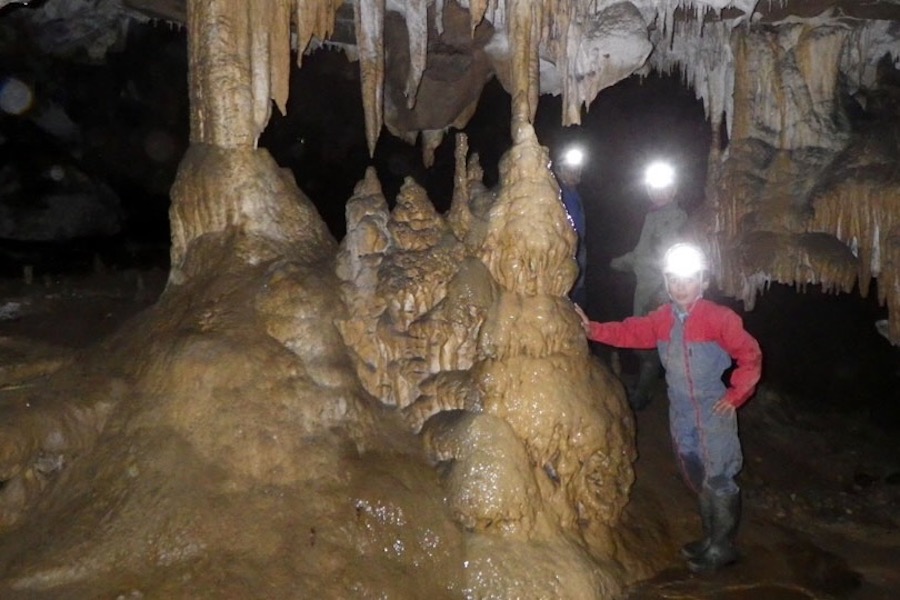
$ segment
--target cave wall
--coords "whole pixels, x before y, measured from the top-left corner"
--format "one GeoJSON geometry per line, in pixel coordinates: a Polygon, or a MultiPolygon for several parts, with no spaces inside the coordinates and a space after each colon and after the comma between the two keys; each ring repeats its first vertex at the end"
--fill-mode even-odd
{"type": "Polygon", "coordinates": [[[792,284],[802,291],[807,285],[820,285],[824,291],[868,293],[872,278],[879,278],[878,299],[889,307],[891,339],[900,340],[900,316],[897,312],[896,257],[898,178],[900,113],[896,101],[895,60],[880,42],[867,47],[873,31],[885,25],[850,22],[787,22],[734,33],[730,42],[734,63],[733,111],[727,150],[711,153],[707,229],[723,289],[752,309],[757,296],[772,282],[792,284]]]}

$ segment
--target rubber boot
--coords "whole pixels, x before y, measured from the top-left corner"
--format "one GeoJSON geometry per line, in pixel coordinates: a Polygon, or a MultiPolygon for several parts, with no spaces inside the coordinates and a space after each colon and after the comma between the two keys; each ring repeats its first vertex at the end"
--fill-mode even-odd
{"type": "Polygon", "coordinates": [[[697,540],[688,543],[683,546],[680,551],[683,558],[690,560],[698,558],[708,549],[711,543],[713,514],[713,493],[704,488],[699,495],[699,506],[703,533],[703,537],[697,540]]]}
{"type": "Polygon", "coordinates": [[[659,361],[655,351],[638,351],[639,359],[639,371],[636,384],[631,394],[629,394],[629,403],[634,411],[639,411],[645,408],[651,403],[653,388],[659,376],[659,361]]]}
{"type": "Polygon", "coordinates": [[[712,495],[712,526],[709,546],[701,555],[688,561],[687,565],[689,570],[695,573],[715,571],[725,566],[735,563],[740,557],[734,545],[734,538],[740,518],[740,494],[734,494],[727,496],[720,496],[712,495]]]}

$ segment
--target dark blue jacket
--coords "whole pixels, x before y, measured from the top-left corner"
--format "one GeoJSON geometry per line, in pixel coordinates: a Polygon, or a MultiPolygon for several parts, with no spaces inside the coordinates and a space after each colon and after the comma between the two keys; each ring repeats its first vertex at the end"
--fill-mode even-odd
{"type": "Polygon", "coordinates": [[[585,234],[586,224],[585,214],[581,197],[576,188],[561,184],[560,188],[563,202],[571,223],[579,238],[580,243],[585,234]]]}

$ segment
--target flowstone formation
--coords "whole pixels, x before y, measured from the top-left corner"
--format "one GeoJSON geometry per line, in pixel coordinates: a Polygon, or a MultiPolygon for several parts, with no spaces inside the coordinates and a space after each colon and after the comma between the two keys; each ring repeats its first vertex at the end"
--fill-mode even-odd
{"type": "Polygon", "coordinates": [[[0,389],[0,595],[5,599],[118,598],[225,598],[616,597],[626,582],[647,573],[619,543],[616,528],[632,481],[633,431],[620,386],[590,356],[577,318],[564,294],[574,280],[573,239],[543,150],[529,125],[520,125],[497,202],[481,183],[476,160],[458,174],[453,207],[446,218],[436,213],[421,188],[408,181],[390,214],[372,175],[362,183],[349,207],[352,232],[340,250],[310,202],[258,142],[273,103],[284,108],[291,11],[311,8],[287,2],[218,0],[188,3],[191,141],[172,190],[172,266],[166,289],[155,306],[77,360],[43,364],[40,383],[0,389]],[[343,284],[347,303],[336,297],[343,284]]]}
{"type": "Polygon", "coordinates": [[[518,123],[513,147],[502,159],[500,189],[491,194],[480,184],[478,163],[467,161],[464,137],[457,145],[457,187],[448,217],[436,214],[421,189],[407,181],[390,213],[371,170],[348,205],[348,232],[337,261],[345,300],[353,316],[338,323],[366,389],[387,404],[401,408],[413,430],[420,431],[429,456],[440,468],[452,516],[465,529],[466,593],[472,597],[535,597],[604,598],[618,595],[624,581],[642,570],[639,562],[622,549],[616,531],[633,479],[633,424],[619,385],[605,368],[590,357],[578,317],[566,295],[578,273],[573,257],[576,236],[567,222],[545,148],[538,144],[530,125],[518,123]]]}
{"type": "MultiPolygon", "coordinates": [[[[4,600],[86,598],[313,598],[458,596],[462,578],[462,538],[441,498],[439,484],[416,439],[361,388],[333,322],[344,315],[334,271],[335,241],[295,182],[256,143],[269,109],[268,91],[250,84],[253,76],[268,77],[248,66],[264,52],[252,40],[269,39],[270,24],[259,9],[248,34],[247,3],[228,1],[191,3],[192,146],[181,163],[172,201],[172,267],[167,288],[154,307],[131,321],[116,335],[72,361],[45,362],[29,385],[3,385],[0,396],[0,595],[4,600]]],[[[22,378],[27,372],[19,369],[5,375],[22,378]]]]}
{"type": "Polygon", "coordinates": [[[799,290],[818,283],[824,291],[849,292],[856,286],[865,297],[873,278],[879,278],[878,299],[889,306],[891,339],[900,340],[900,288],[897,281],[900,203],[900,132],[896,91],[897,72],[889,49],[880,46],[882,23],[820,21],[788,22],[751,30],[734,40],[734,101],[729,146],[723,154],[714,148],[711,164],[709,229],[724,291],[743,300],[747,309],[752,309],[758,293],[773,281],[794,284],[799,290]]]}

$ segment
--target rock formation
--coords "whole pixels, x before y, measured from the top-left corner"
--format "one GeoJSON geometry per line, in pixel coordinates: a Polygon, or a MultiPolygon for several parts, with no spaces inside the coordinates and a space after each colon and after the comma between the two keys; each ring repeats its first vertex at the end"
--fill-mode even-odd
{"type": "MultiPolygon", "coordinates": [[[[752,310],[757,294],[771,282],[794,284],[800,289],[816,283],[825,290],[850,292],[858,282],[860,293],[866,296],[872,277],[881,277],[878,298],[892,309],[897,306],[893,256],[895,209],[900,183],[896,166],[900,155],[896,101],[885,101],[891,90],[886,73],[891,72],[889,52],[876,61],[874,54],[882,50],[871,30],[882,25],[847,22],[785,23],[776,28],[749,32],[734,42],[734,107],[728,150],[713,158],[709,226],[715,256],[720,256],[720,279],[726,292],[743,300],[747,308],[752,310]],[[868,122],[851,122],[847,107],[854,102],[840,86],[856,88],[858,101],[868,103],[868,122]]],[[[891,330],[894,340],[900,332],[900,321],[892,311],[891,330]]]]}
{"type": "MultiPolygon", "coordinates": [[[[726,292],[742,299],[752,309],[756,296],[772,281],[844,291],[854,288],[854,274],[864,295],[872,277],[884,277],[878,296],[889,308],[892,340],[900,341],[900,320],[893,309],[900,304],[891,269],[883,264],[894,252],[891,229],[874,225],[894,210],[890,201],[860,199],[852,189],[879,189],[878,197],[896,197],[896,179],[853,171],[854,185],[837,185],[828,175],[861,158],[877,170],[895,173],[898,153],[895,133],[871,144],[859,139],[896,131],[897,22],[900,11],[894,1],[882,0],[862,4],[841,0],[762,2],[751,0],[671,0],[522,2],[422,0],[399,2],[380,0],[297,2],[247,2],[245,17],[252,23],[260,10],[277,17],[265,39],[253,40],[253,87],[234,93],[253,96],[257,124],[266,123],[268,91],[283,112],[289,55],[275,51],[293,39],[299,66],[305,53],[325,46],[341,48],[359,62],[369,151],[373,151],[384,124],[391,133],[413,143],[420,139],[426,165],[450,127],[462,127],[472,115],[482,85],[494,75],[532,116],[539,94],[563,94],[562,124],[576,124],[599,91],[634,73],[678,70],[704,104],[716,140],[729,139],[711,149],[706,213],[712,215],[701,228],[716,260],[716,270],[726,292]],[[853,234],[842,226],[851,213],[859,215],[853,234]],[[862,120],[848,118],[848,108],[863,114],[862,120]],[[269,50],[278,55],[275,63],[268,63],[269,50]]],[[[117,26],[131,18],[157,18],[187,24],[185,0],[108,0],[97,4],[79,0],[55,0],[42,10],[13,13],[42,40],[51,30],[54,52],[83,47],[98,57],[115,42],[117,26]]]]}
{"type": "Polygon", "coordinates": [[[442,469],[449,511],[467,534],[465,590],[476,597],[518,595],[592,597],[619,593],[625,577],[612,562],[636,564],[632,556],[617,552],[617,528],[632,480],[633,426],[618,385],[610,373],[590,357],[578,317],[566,295],[577,275],[573,256],[576,237],[567,222],[546,149],[538,144],[530,124],[519,122],[513,148],[503,157],[499,188],[489,195],[480,185],[478,163],[465,161],[465,138],[458,143],[455,203],[446,219],[434,211],[422,189],[408,180],[390,214],[372,170],[347,205],[348,234],[343,241],[337,267],[351,316],[338,322],[362,383],[372,395],[403,410],[413,431],[422,433],[429,458],[442,469]],[[552,564],[562,556],[570,565],[561,581],[533,571],[534,564],[552,564]]]}
{"type": "MultiPolygon", "coordinates": [[[[866,99],[866,112],[895,124],[896,31],[882,20],[830,15],[802,20],[778,17],[778,6],[758,14],[752,1],[530,2],[393,2],[362,0],[353,3],[354,51],[360,62],[368,143],[373,149],[387,116],[423,129],[426,155],[443,135],[441,124],[415,119],[416,91],[426,89],[430,32],[459,42],[464,7],[475,35],[464,47],[477,66],[468,85],[484,83],[483,52],[513,99],[514,145],[503,160],[501,187],[488,192],[461,141],[453,205],[446,217],[435,212],[421,187],[408,180],[391,211],[371,173],[348,203],[348,235],[340,248],[291,178],[256,144],[273,108],[286,109],[292,37],[299,55],[336,31],[337,1],[215,0],[188,2],[184,14],[190,37],[191,142],[172,192],[172,266],[168,287],[156,306],[76,364],[61,361],[38,389],[5,389],[0,441],[0,593],[4,598],[139,597],[164,598],[510,596],[615,598],[630,579],[646,574],[646,562],[636,560],[621,522],[632,479],[633,431],[618,383],[590,357],[566,291],[574,279],[573,243],[543,149],[529,126],[540,91],[565,93],[563,123],[573,123],[601,88],[644,67],[680,67],[703,99],[721,143],[713,148],[705,233],[725,289],[749,304],[769,280],[843,289],[885,274],[879,292],[894,310],[898,306],[897,137],[844,120],[848,96],[866,99]],[[409,68],[403,76],[388,76],[384,45],[388,12],[403,15],[409,68]]],[[[475,95],[466,92],[445,105],[460,125],[475,95]]],[[[900,338],[898,312],[892,311],[890,333],[900,338]]],[[[132,0],[129,5],[164,7],[173,3],[132,0]]]]}
{"type": "Polygon", "coordinates": [[[5,598],[104,596],[174,597],[311,597],[540,595],[597,598],[618,596],[628,581],[645,573],[643,562],[621,548],[618,527],[632,479],[633,431],[618,383],[590,357],[577,316],[565,295],[575,277],[574,244],[547,157],[519,108],[515,144],[504,160],[502,184],[496,194],[483,188],[477,160],[459,146],[459,189],[448,217],[436,213],[421,187],[408,180],[390,213],[373,173],[362,182],[348,205],[349,234],[339,249],[306,197],[256,142],[269,115],[269,95],[282,104],[286,72],[276,50],[288,51],[286,3],[271,12],[239,0],[190,3],[191,141],[173,188],[171,270],[167,288],[157,304],[76,364],[60,362],[47,367],[47,381],[36,389],[7,388],[0,448],[0,572],[0,594],[5,598]]]}

